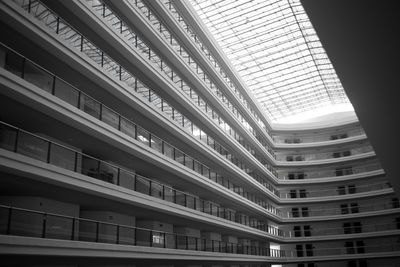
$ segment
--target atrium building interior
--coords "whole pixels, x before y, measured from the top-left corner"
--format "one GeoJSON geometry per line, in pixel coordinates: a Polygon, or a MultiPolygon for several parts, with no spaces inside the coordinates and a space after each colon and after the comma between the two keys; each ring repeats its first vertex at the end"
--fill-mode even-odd
{"type": "Polygon", "coordinates": [[[312,5],[311,0],[69,0],[1,0],[0,5],[0,171],[2,181],[0,193],[0,266],[60,266],[273,267],[400,267],[400,182],[396,180],[394,156],[389,155],[396,147],[387,140],[395,140],[393,132],[382,138],[374,125],[388,124],[383,113],[394,106],[371,108],[370,101],[379,102],[372,91],[358,89],[347,78],[358,74],[338,67],[344,59],[332,45],[327,25],[323,25],[316,6],[326,11],[325,23],[340,7],[312,5]]]}

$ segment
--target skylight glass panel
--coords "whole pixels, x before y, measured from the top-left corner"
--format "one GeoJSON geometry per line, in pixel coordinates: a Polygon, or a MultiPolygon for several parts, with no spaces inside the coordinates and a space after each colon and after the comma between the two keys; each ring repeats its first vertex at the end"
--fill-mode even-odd
{"type": "Polygon", "coordinates": [[[247,87],[261,104],[273,122],[285,121],[285,118],[326,107],[326,111],[354,110],[348,99],[336,74],[299,0],[190,0],[195,10],[211,32],[245,83],[247,87]]]}

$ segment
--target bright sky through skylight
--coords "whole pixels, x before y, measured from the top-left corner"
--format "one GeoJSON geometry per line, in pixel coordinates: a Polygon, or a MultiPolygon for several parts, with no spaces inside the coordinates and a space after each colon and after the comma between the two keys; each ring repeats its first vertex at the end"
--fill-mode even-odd
{"type": "Polygon", "coordinates": [[[191,0],[192,5],[224,51],[239,74],[255,97],[261,104],[273,122],[286,122],[293,118],[298,122],[304,119],[309,119],[316,110],[326,112],[337,112],[353,109],[331,64],[299,0],[191,0]]]}

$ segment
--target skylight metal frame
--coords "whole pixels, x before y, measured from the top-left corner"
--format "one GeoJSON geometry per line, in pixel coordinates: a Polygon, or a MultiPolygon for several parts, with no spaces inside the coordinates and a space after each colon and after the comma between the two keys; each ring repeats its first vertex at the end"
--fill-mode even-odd
{"type": "Polygon", "coordinates": [[[206,25],[237,71],[255,97],[262,105],[272,121],[277,122],[281,119],[307,111],[340,104],[351,105],[346,95],[339,79],[320,41],[299,0],[190,0],[192,5],[201,19],[206,25]]]}

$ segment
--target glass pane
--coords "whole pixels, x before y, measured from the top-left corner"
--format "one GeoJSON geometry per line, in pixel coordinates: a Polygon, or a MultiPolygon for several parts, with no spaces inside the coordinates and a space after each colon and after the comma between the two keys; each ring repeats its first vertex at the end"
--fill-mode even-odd
{"type": "Polygon", "coordinates": [[[87,175],[91,177],[96,178],[99,176],[99,161],[95,159],[86,156],[82,156],[82,174],[87,175]]]}
{"type": "Polygon", "coordinates": [[[134,190],[135,182],[135,174],[128,172],[124,170],[120,169],[119,185],[126,188],[133,190],[134,190]]]}
{"type": "Polygon", "coordinates": [[[32,63],[28,61],[25,61],[24,75],[24,79],[32,83],[38,87],[50,93],[51,93],[53,84],[53,77],[48,73],[42,69],[32,63]]]}
{"type": "Polygon", "coordinates": [[[121,126],[120,131],[134,138],[135,138],[135,124],[129,121],[124,118],[121,118],[121,126]]]}
{"type": "Polygon", "coordinates": [[[159,138],[153,135],[151,137],[151,147],[157,151],[161,153],[162,153],[162,140],[159,138]]]}
{"type": "Polygon", "coordinates": [[[133,228],[126,227],[120,226],[119,233],[119,244],[134,245],[135,243],[135,229],[133,228]]]}
{"type": "Polygon", "coordinates": [[[46,238],[65,239],[70,240],[72,236],[72,228],[73,220],[72,218],[68,218],[50,215],[47,215],[46,218],[46,235],[45,233],[46,238]]]}
{"type": "Polygon", "coordinates": [[[80,220],[79,221],[79,240],[82,241],[96,242],[97,223],[92,221],[80,220]]]}
{"type": "Polygon", "coordinates": [[[76,107],[78,107],[78,100],[79,94],[78,90],[77,90],[70,85],[63,81],[57,78],[56,78],[55,82],[54,95],[66,102],[76,107]]]}
{"type": "Polygon", "coordinates": [[[11,72],[20,77],[22,76],[23,63],[24,59],[18,55],[10,51],[9,50],[6,56],[6,60],[5,69],[11,72]]]}
{"type": "Polygon", "coordinates": [[[101,120],[107,124],[117,129],[118,129],[119,117],[119,115],[115,112],[111,110],[104,106],[102,106],[102,111],[101,120]]]}
{"type": "Polygon", "coordinates": [[[169,187],[165,186],[164,187],[164,200],[175,203],[175,190],[169,187]]]}
{"type": "Polygon", "coordinates": [[[162,185],[156,182],[152,182],[151,187],[151,196],[162,199],[163,195],[163,190],[162,185]]]}
{"type": "Polygon", "coordinates": [[[55,144],[51,144],[50,153],[50,163],[59,167],[74,171],[75,169],[75,157],[76,153],[75,152],[68,149],[55,144]]]}
{"type": "Polygon", "coordinates": [[[176,192],[176,204],[178,204],[184,206],[185,206],[185,194],[183,192],[177,191],[176,192]]]}
{"type": "Polygon", "coordinates": [[[90,97],[83,94],[81,94],[80,107],[84,112],[96,118],[100,118],[100,103],[90,97]]]}
{"type": "Polygon", "coordinates": [[[118,170],[119,169],[115,167],[104,162],[101,162],[100,164],[100,168],[98,176],[98,179],[110,183],[117,184],[118,170]]]}
{"type": "Polygon", "coordinates": [[[142,178],[144,177],[138,176],[136,178],[136,191],[144,194],[149,195],[150,185],[150,184],[149,180],[142,178]]]}
{"type": "Polygon", "coordinates": [[[43,161],[46,161],[47,159],[48,142],[26,133],[20,131],[19,135],[17,152],[24,155],[43,161]]]}
{"type": "Polygon", "coordinates": [[[0,147],[5,149],[7,150],[14,151],[15,148],[17,131],[16,130],[11,128],[4,125],[0,125],[0,147]]]}
{"type": "Polygon", "coordinates": [[[169,144],[164,142],[164,155],[165,155],[170,158],[173,159],[174,157],[174,148],[170,145],[169,144]]]}
{"type": "Polygon", "coordinates": [[[137,127],[137,140],[146,145],[147,146],[149,146],[149,139],[150,137],[149,132],[148,132],[142,128],[141,127],[137,127]]]}
{"type": "Polygon", "coordinates": [[[99,236],[98,238],[99,242],[108,243],[116,243],[117,239],[117,227],[116,225],[112,225],[100,223],[99,226],[99,236]]]}
{"type": "Polygon", "coordinates": [[[136,229],[136,242],[138,246],[150,246],[150,240],[152,239],[151,232],[151,231],[139,229],[136,229]]]}
{"type": "Polygon", "coordinates": [[[10,234],[13,235],[25,236],[38,237],[42,237],[43,225],[43,215],[41,214],[20,210],[15,210],[15,208],[12,212],[10,224],[10,234]]]}

